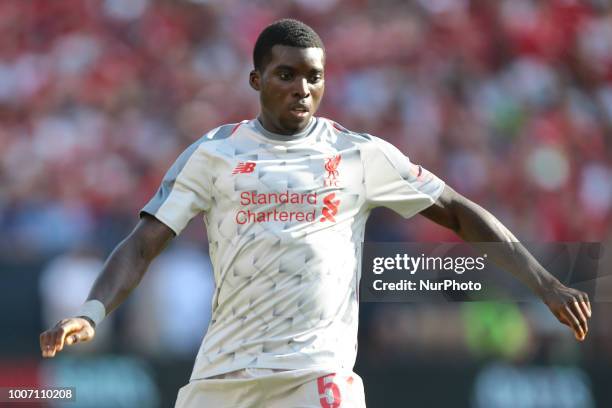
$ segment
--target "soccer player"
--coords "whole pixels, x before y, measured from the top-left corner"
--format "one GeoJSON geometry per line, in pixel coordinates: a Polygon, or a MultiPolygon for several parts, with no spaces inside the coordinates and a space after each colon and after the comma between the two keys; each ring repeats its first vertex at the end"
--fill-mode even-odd
{"type": "Polygon", "coordinates": [[[572,329],[578,341],[586,337],[591,309],[586,294],[566,287],[547,272],[493,215],[451,189],[435,175],[414,164],[394,146],[374,136],[352,132],[333,121],[314,116],[324,94],[325,49],[318,35],[308,26],[295,20],[283,19],[263,29],[254,47],[254,68],[249,77],[250,86],[260,93],[260,115],[254,119],[213,129],[184,151],[168,171],[157,193],[141,211],[139,223],[110,255],[81,310],[39,336],[43,357],[52,357],[66,346],[91,340],[100,321],[120,304],[138,284],[150,263],[193,217],[202,214],[206,225],[216,284],[212,320],[199,350],[189,383],[179,391],[176,407],[365,407],[362,380],[352,371],[357,353],[358,291],[362,242],[366,221],[372,208],[386,206],[407,218],[419,213],[437,223],[451,229],[468,242],[501,242],[498,263],[530,287],[548,306],[555,316],[572,329]]]}

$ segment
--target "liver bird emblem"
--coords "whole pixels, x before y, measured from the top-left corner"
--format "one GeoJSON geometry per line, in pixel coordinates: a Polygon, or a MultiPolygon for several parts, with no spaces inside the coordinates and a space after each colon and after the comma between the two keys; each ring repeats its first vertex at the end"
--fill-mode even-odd
{"type": "Polygon", "coordinates": [[[341,160],[341,155],[336,155],[336,156],[326,159],[325,168],[328,173],[327,177],[330,178],[336,178],[340,175],[337,169],[341,160]]]}

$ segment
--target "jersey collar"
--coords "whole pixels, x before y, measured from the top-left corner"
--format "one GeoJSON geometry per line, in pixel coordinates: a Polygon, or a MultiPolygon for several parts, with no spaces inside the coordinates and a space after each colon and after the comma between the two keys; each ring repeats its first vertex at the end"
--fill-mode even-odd
{"type": "Polygon", "coordinates": [[[265,129],[258,118],[254,119],[253,121],[255,129],[264,137],[273,141],[280,142],[287,142],[298,141],[305,138],[309,136],[314,129],[317,122],[317,118],[313,116],[308,124],[301,132],[288,135],[279,134],[271,132],[265,129]]]}

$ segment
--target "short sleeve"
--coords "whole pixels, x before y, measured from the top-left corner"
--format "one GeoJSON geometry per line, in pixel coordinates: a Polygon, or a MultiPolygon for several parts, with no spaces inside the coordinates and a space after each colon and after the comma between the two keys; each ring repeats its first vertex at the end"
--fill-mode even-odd
{"type": "Polygon", "coordinates": [[[157,192],[141,210],[140,215],[144,213],[152,215],[170,228],[178,235],[193,217],[202,212],[208,210],[210,203],[210,178],[207,172],[206,159],[199,149],[204,137],[199,141],[193,144],[182,153],[166,173],[157,192]]]}
{"type": "Polygon", "coordinates": [[[433,174],[421,166],[411,163],[409,159],[393,145],[376,137],[370,136],[371,140],[362,148],[365,177],[366,201],[371,208],[381,206],[391,209],[406,218],[411,217],[435,203],[445,187],[445,183],[433,174]]]}

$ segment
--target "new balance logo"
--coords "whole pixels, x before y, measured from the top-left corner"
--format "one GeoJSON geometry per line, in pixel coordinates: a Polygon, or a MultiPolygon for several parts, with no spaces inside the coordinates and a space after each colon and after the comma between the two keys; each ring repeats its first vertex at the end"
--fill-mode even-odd
{"type": "Polygon", "coordinates": [[[239,162],[239,163],[234,169],[232,172],[232,175],[240,173],[251,173],[254,171],[256,164],[255,162],[239,162]]]}
{"type": "Polygon", "coordinates": [[[340,200],[334,200],[335,196],[335,193],[332,193],[324,197],[323,202],[324,206],[322,212],[323,217],[319,218],[321,222],[329,221],[332,222],[336,222],[335,216],[338,212],[338,207],[340,203],[340,200]]]}

